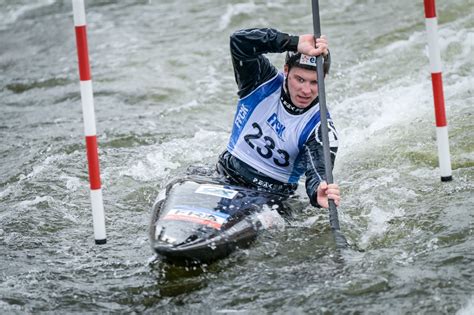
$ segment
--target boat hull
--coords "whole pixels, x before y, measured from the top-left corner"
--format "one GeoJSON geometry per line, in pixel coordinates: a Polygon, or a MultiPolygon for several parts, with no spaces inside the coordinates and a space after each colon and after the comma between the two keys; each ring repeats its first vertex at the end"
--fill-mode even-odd
{"type": "Polygon", "coordinates": [[[285,224],[284,216],[290,212],[285,202],[288,196],[254,190],[237,186],[227,185],[217,179],[194,177],[187,177],[172,182],[160,194],[153,207],[153,212],[150,227],[150,239],[153,250],[161,257],[174,263],[194,264],[207,263],[227,256],[238,248],[248,246],[262,230],[274,228],[284,228],[285,224]]]}

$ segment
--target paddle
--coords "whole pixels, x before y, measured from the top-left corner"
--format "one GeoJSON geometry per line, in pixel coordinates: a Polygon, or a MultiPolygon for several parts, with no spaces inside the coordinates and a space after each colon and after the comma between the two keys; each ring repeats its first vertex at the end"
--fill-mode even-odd
{"type": "MultiPolygon", "coordinates": [[[[325,167],[326,179],[328,184],[333,184],[332,163],[330,153],[327,117],[327,111],[325,93],[323,62],[322,55],[318,55],[316,60],[317,64],[317,75],[318,81],[319,99],[321,122],[321,126],[323,147],[325,167]]],[[[342,248],[346,248],[348,244],[346,239],[340,230],[337,208],[334,200],[329,199],[329,219],[337,247],[342,248]]],[[[319,38],[321,36],[321,32],[318,0],[312,0],[312,9],[314,33],[315,38],[319,38]]]]}

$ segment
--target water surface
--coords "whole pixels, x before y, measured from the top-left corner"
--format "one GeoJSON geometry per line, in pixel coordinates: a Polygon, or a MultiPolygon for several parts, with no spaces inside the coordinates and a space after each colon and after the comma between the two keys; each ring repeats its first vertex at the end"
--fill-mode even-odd
{"type": "MultiPolygon", "coordinates": [[[[334,176],[341,185],[345,200],[339,209],[342,229],[354,249],[340,252],[334,248],[326,212],[308,207],[294,225],[283,230],[265,233],[250,247],[214,264],[194,269],[174,268],[154,258],[147,236],[152,203],[165,183],[194,164],[212,165],[226,145],[237,99],[227,39],[234,30],[246,27],[274,27],[293,34],[312,32],[311,2],[282,0],[264,1],[86,1],[88,29],[108,241],[104,246],[94,246],[71,2],[67,1],[0,1],[0,252],[0,309],[2,313],[73,312],[206,313],[353,314],[469,314],[474,312],[473,189],[474,170],[473,47],[474,14],[470,0],[438,2],[439,30],[454,182],[441,183],[439,179],[430,75],[422,1],[386,2],[367,0],[321,1],[322,30],[329,38],[333,62],[331,74],[326,81],[327,101],[341,138],[334,176]]],[[[271,54],[270,59],[281,68],[284,56],[271,54]]]]}

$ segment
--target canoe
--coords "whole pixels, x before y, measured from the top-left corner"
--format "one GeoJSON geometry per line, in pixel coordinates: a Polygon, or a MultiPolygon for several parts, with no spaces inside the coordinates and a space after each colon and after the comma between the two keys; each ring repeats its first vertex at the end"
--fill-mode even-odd
{"type": "Polygon", "coordinates": [[[261,231],[274,228],[284,228],[285,220],[289,217],[291,210],[286,202],[288,196],[266,192],[238,186],[227,185],[222,179],[196,176],[191,176],[171,181],[159,195],[152,209],[152,217],[149,231],[152,248],[157,255],[167,261],[179,264],[195,264],[208,263],[227,256],[238,248],[248,246],[258,235],[261,231]]]}

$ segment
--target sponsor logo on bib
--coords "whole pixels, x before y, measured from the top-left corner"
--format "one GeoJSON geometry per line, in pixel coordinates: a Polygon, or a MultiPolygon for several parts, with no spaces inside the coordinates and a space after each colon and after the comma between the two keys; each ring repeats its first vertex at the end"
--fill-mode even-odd
{"type": "Polygon", "coordinates": [[[249,109],[243,104],[242,104],[239,109],[235,118],[235,125],[240,129],[242,126],[249,111],[249,109]]]}
{"type": "Polygon", "coordinates": [[[283,136],[286,127],[280,122],[276,113],[273,113],[267,120],[268,125],[272,128],[280,139],[284,141],[283,136]]]}

